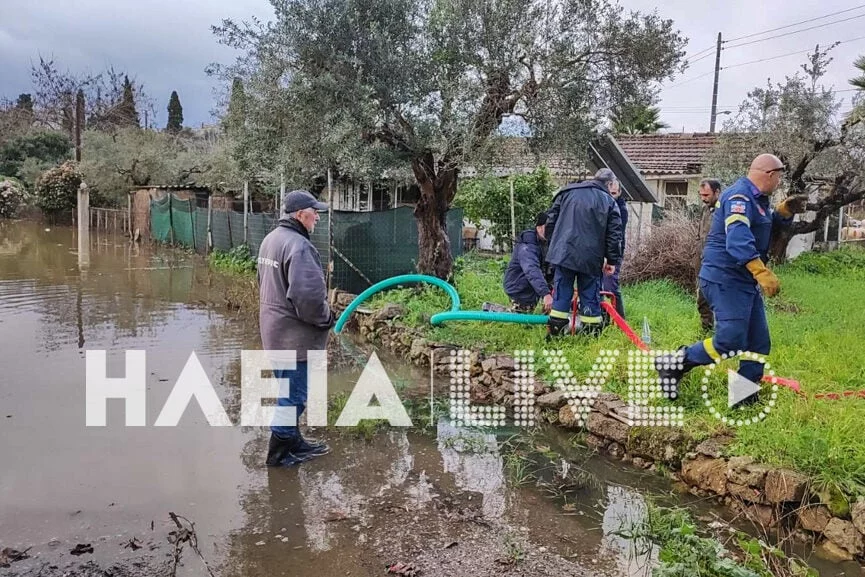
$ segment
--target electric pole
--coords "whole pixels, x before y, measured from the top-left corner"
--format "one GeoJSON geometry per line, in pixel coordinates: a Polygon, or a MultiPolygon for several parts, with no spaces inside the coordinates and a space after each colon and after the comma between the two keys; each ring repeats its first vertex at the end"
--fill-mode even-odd
{"type": "Polygon", "coordinates": [[[710,124],[710,133],[714,133],[715,131],[717,111],[717,101],[720,65],[720,58],[722,46],[722,35],[720,31],[718,34],[716,52],[712,101],[710,124]]]}

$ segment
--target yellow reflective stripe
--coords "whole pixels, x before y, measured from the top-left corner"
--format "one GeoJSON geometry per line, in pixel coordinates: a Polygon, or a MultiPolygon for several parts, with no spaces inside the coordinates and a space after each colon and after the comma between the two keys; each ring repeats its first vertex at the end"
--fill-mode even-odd
{"type": "Polygon", "coordinates": [[[598,324],[602,322],[602,316],[587,316],[579,315],[579,318],[582,323],[589,324],[598,324]]]}
{"type": "Polygon", "coordinates": [[[743,199],[747,201],[750,201],[750,199],[746,196],[742,194],[735,194],[731,196],[730,196],[728,200],[739,198],[743,199]]]}
{"type": "Polygon", "coordinates": [[[551,310],[549,314],[550,317],[553,318],[566,319],[569,317],[569,313],[555,310],[551,310]]]}
{"type": "Polygon", "coordinates": [[[750,220],[743,215],[737,214],[729,216],[725,219],[725,231],[732,224],[735,222],[741,222],[750,227],[750,220]]]}
{"type": "Polygon", "coordinates": [[[712,338],[708,338],[703,341],[704,348],[709,356],[715,361],[720,360],[721,356],[720,355],[715,348],[712,341],[712,338]]]}
{"type": "Polygon", "coordinates": [[[715,208],[719,208],[721,206],[720,201],[716,201],[715,205],[714,206],[715,208]]]}

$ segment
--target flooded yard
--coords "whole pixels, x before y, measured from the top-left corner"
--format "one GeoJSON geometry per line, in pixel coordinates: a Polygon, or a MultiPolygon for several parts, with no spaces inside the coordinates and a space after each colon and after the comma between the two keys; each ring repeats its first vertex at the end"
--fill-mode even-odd
{"type": "MultiPolygon", "coordinates": [[[[0,575],[83,575],[358,576],[391,574],[439,576],[478,575],[634,576],[651,574],[651,555],[636,555],[629,542],[615,534],[645,510],[644,492],[673,494],[671,486],[655,475],[578,452],[558,433],[548,433],[543,442],[561,454],[542,464],[541,483],[518,483],[506,449],[508,435],[456,430],[441,421],[435,431],[391,430],[369,439],[316,431],[330,442],[333,453],[293,469],[268,469],[263,465],[269,430],[243,427],[211,427],[193,402],[176,428],[152,426],[191,353],[195,352],[232,418],[237,416],[240,350],[261,348],[256,325],[224,307],[228,280],[210,271],[201,257],[111,237],[93,237],[88,268],[79,269],[73,230],[19,222],[0,224],[0,547],[26,552],[27,557],[0,569],[0,575]],[[147,427],[126,427],[123,400],[109,400],[106,427],[85,427],[85,354],[86,350],[107,350],[109,378],[124,376],[124,350],[147,351],[147,427]],[[588,472],[580,485],[567,493],[548,490],[568,465],[588,472]],[[193,523],[199,556],[187,542],[174,545],[178,529],[171,512],[193,523]]],[[[428,391],[428,375],[382,355],[388,373],[428,391]]],[[[347,390],[357,378],[357,369],[329,376],[330,391],[347,390]]],[[[820,566],[822,575],[858,575],[858,566],[820,566]]]]}

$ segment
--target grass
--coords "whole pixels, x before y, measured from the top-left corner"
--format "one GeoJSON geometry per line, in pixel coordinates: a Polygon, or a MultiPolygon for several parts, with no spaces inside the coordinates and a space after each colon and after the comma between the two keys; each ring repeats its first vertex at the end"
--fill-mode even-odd
{"type": "MultiPolygon", "coordinates": [[[[865,399],[815,400],[814,393],[865,389],[865,306],[860,295],[865,283],[865,251],[850,249],[822,254],[805,254],[776,271],[782,283],[782,294],[768,301],[767,310],[773,345],[768,361],[778,375],[799,380],[806,395],[800,397],[782,386],[770,414],[763,422],[737,428],[732,453],[752,456],[768,464],[793,467],[811,475],[819,487],[836,489],[850,496],[865,494],[865,403],[865,399]]],[[[440,289],[411,287],[392,290],[374,297],[373,306],[399,301],[409,312],[403,322],[425,328],[429,339],[495,352],[511,353],[520,349],[536,349],[536,373],[540,379],[553,380],[540,351],[547,347],[544,328],[500,323],[465,322],[433,327],[427,321],[432,314],[449,309],[449,299],[440,289]]],[[[650,323],[653,348],[670,349],[702,339],[694,296],[667,281],[653,281],[622,287],[629,321],[639,334],[644,317],[650,323]]],[[[610,326],[596,341],[580,337],[559,340],[551,346],[562,350],[574,374],[581,378],[589,373],[601,349],[619,349],[623,352],[603,389],[625,395],[628,389],[626,351],[635,349],[621,332],[610,326]]],[[[506,259],[471,256],[458,259],[454,280],[465,310],[479,310],[484,301],[507,303],[501,284],[506,259]]],[[[698,440],[728,428],[707,411],[701,394],[701,371],[694,371],[684,380],[678,404],[686,408],[686,430],[698,440]]],[[[716,370],[709,382],[709,397],[722,415],[740,418],[758,415],[754,408],[733,414],[726,410],[726,371],[716,370]]],[[[736,366],[728,361],[721,368],[736,366]]]]}
{"type": "Polygon", "coordinates": [[[240,245],[227,252],[216,250],[211,253],[208,257],[208,261],[211,267],[218,271],[243,277],[255,277],[257,268],[256,261],[252,256],[247,245],[240,245]]]}
{"type": "Polygon", "coordinates": [[[650,556],[652,550],[657,549],[658,564],[652,570],[652,577],[814,577],[818,574],[802,562],[787,556],[781,549],[768,545],[765,540],[758,539],[739,531],[734,531],[720,540],[720,536],[702,535],[688,512],[684,509],[660,507],[650,502],[642,519],[620,529],[616,534],[631,541],[640,556],[650,556]]]}

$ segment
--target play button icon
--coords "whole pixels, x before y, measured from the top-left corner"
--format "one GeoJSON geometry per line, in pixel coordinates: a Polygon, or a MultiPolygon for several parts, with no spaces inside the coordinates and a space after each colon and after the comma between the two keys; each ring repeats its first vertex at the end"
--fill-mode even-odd
{"type": "Polygon", "coordinates": [[[760,386],[730,369],[728,369],[728,408],[731,408],[751,396],[760,391],[760,386]]]}

